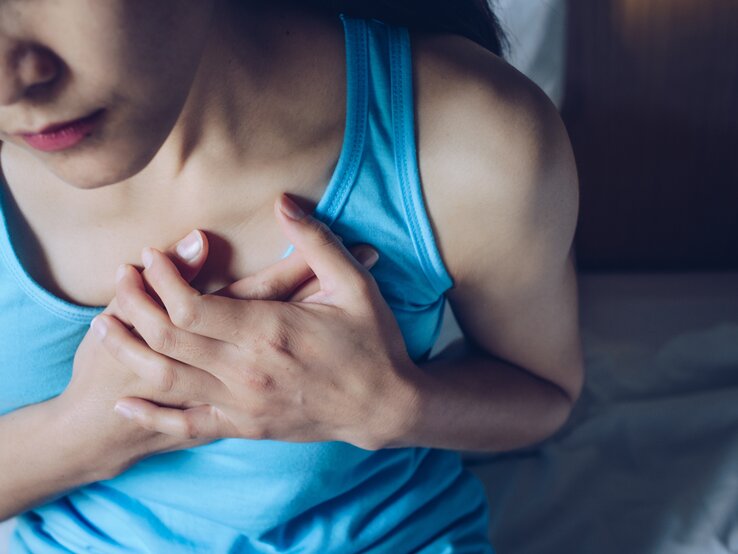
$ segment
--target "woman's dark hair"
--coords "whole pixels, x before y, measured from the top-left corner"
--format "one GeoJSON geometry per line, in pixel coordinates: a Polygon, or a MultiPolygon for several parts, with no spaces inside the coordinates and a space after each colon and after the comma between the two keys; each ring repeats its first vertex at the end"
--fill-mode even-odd
{"type": "Polygon", "coordinates": [[[490,0],[302,0],[301,4],[308,4],[317,8],[337,13],[342,12],[349,16],[378,19],[389,23],[417,29],[458,34],[468,38],[501,57],[506,50],[507,44],[499,22],[490,6],[490,0]]]}

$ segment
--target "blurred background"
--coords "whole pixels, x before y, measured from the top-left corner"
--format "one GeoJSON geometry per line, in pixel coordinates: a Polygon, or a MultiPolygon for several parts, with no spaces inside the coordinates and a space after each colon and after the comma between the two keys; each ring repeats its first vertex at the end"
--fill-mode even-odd
{"type": "Polygon", "coordinates": [[[577,242],[578,263],[582,270],[721,270],[738,268],[738,89],[738,2],[732,0],[499,0],[494,4],[508,32],[511,45],[510,62],[540,85],[560,108],[575,150],[580,175],[582,204],[577,242]]]}
{"type": "Polygon", "coordinates": [[[724,270],[738,268],[738,118],[738,1],[725,0],[569,0],[564,104],[562,114],[568,126],[579,164],[583,200],[577,244],[580,266],[584,269],[724,270]]]}
{"type": "MultiPolygon", "coordinates": [[[[508,61],[538,84],[559,108],[572,142],[580,178],[580,217],[575,239],[580,295],[580,316],[587,375],[583,394],[567,425],[549,441],[522,450],[498,455],[466,455],[467,464],[485,484],[491,507],[490,534],[499,554],[729,554],[738,552],[738,0],[497,0],[492,2],[507,32],[511,48],[508,61]]],[[[449,309],[436,352],[460,334],[449,309]]]]}

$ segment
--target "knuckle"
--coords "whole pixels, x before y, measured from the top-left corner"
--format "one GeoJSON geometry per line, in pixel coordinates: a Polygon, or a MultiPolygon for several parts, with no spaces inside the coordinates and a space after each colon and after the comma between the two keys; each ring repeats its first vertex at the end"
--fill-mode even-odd
{"type": "Polygon", "coordinates": [[[254,356],[258,359],[260,356],[274,354],[285,354],[289,355],[294,346],[292,334],[288,325],[278,316],[274,316],[262,322],[261,329],[253,334],[249,341],[251,350],[254,356]]]}
{"type": "Polygon", "coordinates": [[[256,426],[252,428],[248,434],[250,439],[255,440],[267,440],[271,438],[271,435],[267,429],[263,426],[256,426]]]}
{"type": "Polygon", "coordinates": [[[158,432],[155,423],[151,417],[145,414],[139,414],[135,422],[141,427],[149,431],[158,432]]]}
{"type": "Polygon", "coordinates": [[[268,278],[254,284],[252,291],[253,298],[258,299],[272,299],[282,294],[284,286],[280,280],[276,278],[268,278]]]}
{"type": "Polygon", "coordinates": [[[129,311],[132,307],[132,302],[130,294],[125,290],[119,290],[116,295],[114,299],[119,309],[125,312],[129,311]]]}
{"type": "Polygon", "coordinates": [[[180,426],[180,438],[187,440],[191,440],[196,439],[200,437],[199,428],[196,421],[192,418],[184,414],[182,422],[180,426]]]}
{"type": "Polygon", "coordinates": [[[357,273],[351,277],[350,284],[351,289],[357,294],[362,297],[368,297],[373,295],[375,291],[375,282],[370,277],[362,272],[363,273],[357,273]]]}
{"type": "Polygon", "coordinates": [[[313,278],[305,284],[301,286],[297,293],[290,297],[290,301],[298,302],[301,301],[315,293],[319,292],[321,290],[319,281],[315,278],[313,278]]]}
{"type": "Polygon", "coordinates": [[[165,325],[156,325],[152,330],[147,338],[147,342],[152,349],[160,353],[164,353],[165,354],[174,350],[176,345],[176,340],[174,331],[169,327],[165,325]]]}
{"type": "Polygon", "coordinates": [[[155,371],[155,384],[158,390],[165,393],[171,392],[174,390],[177,376],[176,370],[171,366],[163,362],[155,371]]]}
{"type": "Polygon", "coordinates": [[[124,354],[124,345],[120,341],[112,339],[108,336],[103,339],[103,343],[110,353],[112,357],[119,361],[123,360],[124,354]]]}
{"type": "MultiPolygon", "coordinates": [[[[261,393],[262,394],[272,392],[276,387],[276,382],[272,376],[261,371],[252,369],[245,369],[240,372],[241,383],[247,388],[257,393],[261,393]]],[[[258,417],[261,411],[258,405],[252,403],[250,407],[251,409],[252,415],[258,417]]]]}
{"type": "Polygon", "coordinates": [[[174,325],[180,328],[188,330],[196,328],[199,322],[199,310],[194,301],[189,300],[187,301],[179,302],[170,313],[170,318],[174,325]]]}
{"type": "Polygon", "coordinates": [[[319,220],[315,219],[313,222],[313,229],[315,233],[317,242],[322,246],[333,245],[338,244],[338,240],[336,236],[325,223],[319,220]]]}
{"type": "Polygon", "coordinates": [[[292,347],[292,341],[290,333],[286,328],[279,326],[272,330],[265,338],[266,345],[272,352],[282,354],[290,354],[292,347]]]}
{"type": "Polygon", "coordinates": [[[119,335],[116,328],[108,322],[106,320],[107,331],[103,337],[98,339],[103,346],[107,350],[111,356],[117,360],[122,360],[126,352],[126,345],[119,335]]]}

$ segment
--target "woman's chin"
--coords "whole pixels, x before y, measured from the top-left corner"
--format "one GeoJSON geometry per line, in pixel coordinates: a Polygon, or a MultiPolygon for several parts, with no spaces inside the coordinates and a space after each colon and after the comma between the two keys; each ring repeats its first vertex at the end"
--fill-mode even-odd
{"type": "Polygon", "coordinates": [[[124,155],[122,150],[116,147],[106,148],[104,150],[115,152],[115,155],[107,156],[98,149],[61,159],[51,159],[45,161],[45,165],[50,172],[70,186],[83,190],[99,189],[125,182],[139,174],[148,164],[153,156],[147,155],[124,155]]]}

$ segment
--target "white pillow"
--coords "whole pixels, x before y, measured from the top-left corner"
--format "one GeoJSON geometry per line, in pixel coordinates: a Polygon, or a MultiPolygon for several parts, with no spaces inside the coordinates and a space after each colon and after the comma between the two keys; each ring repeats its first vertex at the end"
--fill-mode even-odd
{"type": "Polygon", "coordinates": [[[491,0],[492,7],[497,15],[510,43],[510,51],[506,58],[508,62],[536,83],[551,99],[559,109],[562,105],[564,90],[565,51],[566,37],[566,2],[562,0],[491,0]]]}

